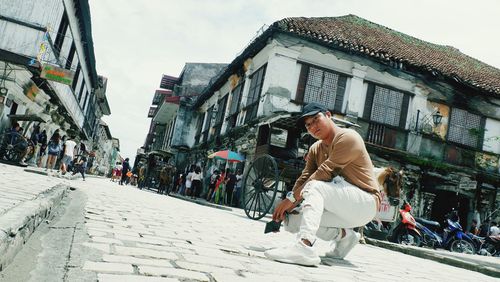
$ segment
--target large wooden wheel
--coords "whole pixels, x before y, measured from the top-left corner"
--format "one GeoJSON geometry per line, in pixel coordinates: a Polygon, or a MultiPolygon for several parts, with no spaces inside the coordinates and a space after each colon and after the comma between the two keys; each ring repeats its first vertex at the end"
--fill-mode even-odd
{"type": "Polygon", "coordinates": [[[19,162],[21,157],[21,153],[18,149],[21,145],[22,138],[20,134],[13,132],[11,133],[6,133],[0,136],[0,158],[7,161],[12,162],[19,162]]]}
{"type": "Polygon", "coordinates": [[[260,219],[266,215],[272,207],[277,193],[279,178],[278,168],[275,160],[270,155],[265,155],[255,159],[244,176],[243,181],[243,207],[246,214],[249,218],[256,220],[260,219]]]}

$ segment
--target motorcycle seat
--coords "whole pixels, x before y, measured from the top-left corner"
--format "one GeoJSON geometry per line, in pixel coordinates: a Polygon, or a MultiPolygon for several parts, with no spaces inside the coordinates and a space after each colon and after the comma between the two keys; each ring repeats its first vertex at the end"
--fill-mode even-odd
{"type": "Polygon", "coordinates": [[[440,227],[440,223],[435,221],[425,220],[427,219],[419,218],[415,217],[415,220],[421,224],[432,227],[440,227]]]}

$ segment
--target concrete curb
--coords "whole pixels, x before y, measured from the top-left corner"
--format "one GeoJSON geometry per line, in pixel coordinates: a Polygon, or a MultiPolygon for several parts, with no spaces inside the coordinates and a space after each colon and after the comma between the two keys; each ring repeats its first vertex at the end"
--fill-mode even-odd
{"type": "Polygon", "coordinates": [[[24,202],[6,212],[6,213],[0,216],[0,272],[13,260],[16,255],[22,248],[24,244],[35,230],[51,213],[54,208],[58,205],[65,196],[69,187],[63,184],[59,184],[41,193],[33,200],[24,202]]]}
{"type": "Polygon", "coordinates": [[[378,240],[370,238],[365,238],[366,242],[371,245],[391,250],[418,257],[431,260],[445,264],[465,269],[482,273],[489,276],[500,278],[500,269],[488,266],[482,265],[477,262],[472,262],[459,259],[461,258],[445,256],[441,254],[433,252],[432,250],[427,250],[422,248],[409,246],[405,246],[385,241],[378,240]]]}
{"type": "Polygon", "coordinates": [[[215,208],[228,211],[233,211],[233,209],[231,207],[223,206],[208,202],[206,200],[195,198],[197,199],[192,199],[192,198],[176,194],[169,194],[168,196],[172,197],[186,201],[192,202],[200,205],[207,206],[214,208],[215,208]]]}
{"type": "MultiPolygon", "coordinates": [[[[69,173],[63,176],[58,174],[59,173],[53,173],[53,174],[49,176],[63,179],[74,180],[80,178],[81,178],[79,174],[72,175],[69,173]]],[[[27,168],[23,170],[26,172],[33,173],[41,175],[48,175],[48,172],[44,170],[37,169],[31,168],[27,168]]]]}

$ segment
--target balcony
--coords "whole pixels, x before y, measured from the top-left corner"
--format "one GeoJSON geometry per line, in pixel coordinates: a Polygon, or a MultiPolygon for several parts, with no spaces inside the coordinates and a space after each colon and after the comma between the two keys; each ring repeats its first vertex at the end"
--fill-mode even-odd
{"type": "MultiPolygon", "coordinates": [[[[365,141],[372,144],[394,149],[405,150],[407,142],[407,131],[400,128],[379,123],[371,121],[368,121],[367,124],[367,129],[365,137],[365,141]]],[[[360,122],[363,128],[366,128],[363,124],[365,122],[360,122]]]]}

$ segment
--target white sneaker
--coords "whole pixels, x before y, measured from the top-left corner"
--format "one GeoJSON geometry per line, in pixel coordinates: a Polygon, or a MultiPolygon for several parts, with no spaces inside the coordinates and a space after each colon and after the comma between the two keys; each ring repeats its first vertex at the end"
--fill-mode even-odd
{"type": "MultiPolygon", "coordinates": [[[[287,215],[285,221],[283,222],[284,230],[293,233],[298,233],[300,229],[300,226],[302,218],[302,214],[298,213],[298,214],[291,213],[287,215]]],[[[317,237],[323,240],[328,241],[334,240],[340,233],[341,228],[331,227],[326,227],[320,226],[316,234],[317,237]]]]}
{"type": "Polygon", "coordinates": [[[28,166],[28,164],[23,160],[18,163],[22,166],[28,166]]]}
{"type": "Polygon", "coordinates": [[[344,258],[355,246],[359,241],[360,237],[360,234],[356,232],[351,229],[345,229],[346,235],[342,238],[336,240],[335,249],[332,251],[325,254],[326,257],[338,259],[344,259],[344,258]]]}
{"type": "Polygon", "coordinates": [[[313,266],[318,265],[321,261],[317,253],[314,248],[306,245],[300,239],[297,243],[291,246],[283,247],[269,250],[264,253],[267,258],[277,261],[281,262],[301,265],[308,266],[313,266]]]}

